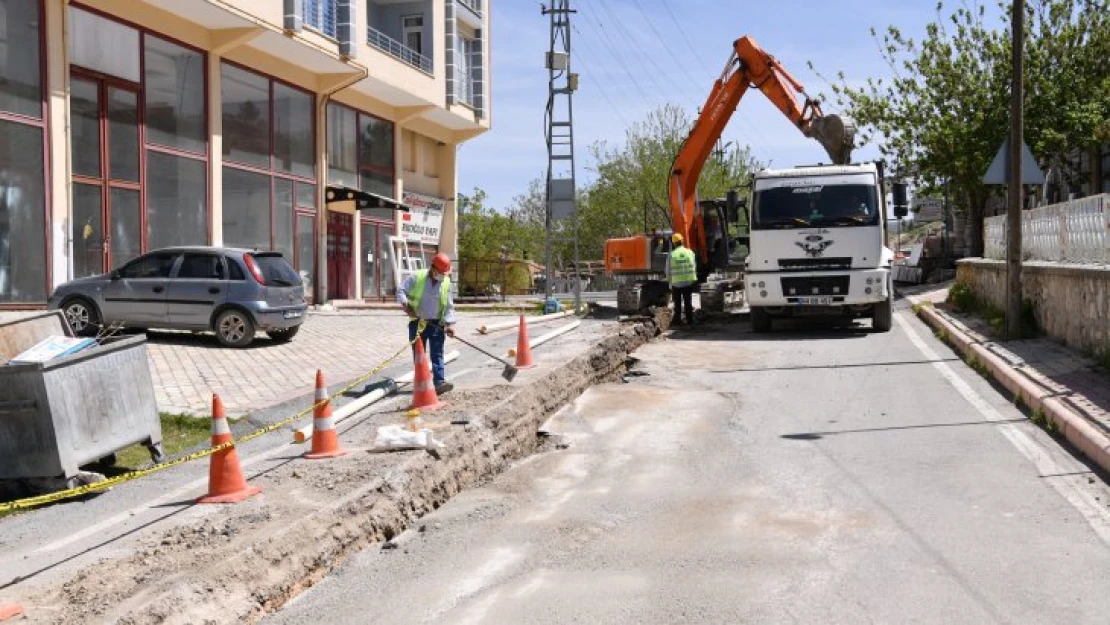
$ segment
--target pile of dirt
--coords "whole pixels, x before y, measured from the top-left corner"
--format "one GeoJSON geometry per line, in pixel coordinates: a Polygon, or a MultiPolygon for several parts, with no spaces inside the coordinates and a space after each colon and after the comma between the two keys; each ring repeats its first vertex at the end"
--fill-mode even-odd
{"type": "MultiPolygon", "coordinates": [[[[319,464],[287,463],[251,481],[264,493],[234,506],[206,510],[195,524],[148,532],[136,550],[83,569],[66,582],[19,598],[37,622],[183,623],[257,621],[324,577],[352,554],[370,544],[390,540],[463,489],[484,483],[519,459],[538,450],[537,428],[553,413],[594,384],[620,379],[630,353],[666,329],[671,314],[662,310],[653,317],[622,325],[580,356],[528,384],[460,392],[435,420],[447,422],[465,416],[469,423],[436,432],[447,447],[438,453],[418,451],[374,455],[368,451],[376,427],[357,427],[344,433],[349,455],[319,464]]],[[[398,417],[395,413],[375,417],[384,421],[398,417]]]]}

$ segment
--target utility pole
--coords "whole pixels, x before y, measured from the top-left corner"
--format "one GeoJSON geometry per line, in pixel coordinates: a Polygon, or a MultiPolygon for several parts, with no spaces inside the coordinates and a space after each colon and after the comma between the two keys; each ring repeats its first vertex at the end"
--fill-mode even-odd
{"type": "Polygon", "coordinates": [[[548,163],[546,195],[545,240],[545,302],[552,297],[552,230],[555,222],[573,221],[575,311],[581,307],[579,258],[573,132],[572,96],[578,85],[578,75],[571,71],[571,33],[570,16],[577,12],[569,8],[569,0],[552,0],[551,8],[541,4],[541,14],[550,16],[550,43],[546,63],[549,74],[549,89],[545,116],[548,163]]]}
{"type": "Polygon", "coordinates": [[[1020,338],[1022,302],[1022,196],[1023,96],[1024,81],[1023,76],[1024,5],[1024,0],[1013,0],[1012,11],[1012,73],[1011,125],[1009,148],[1007,235],[1007,299],[1006,306],[1007,336],[1011,339],[1020,338]]]}

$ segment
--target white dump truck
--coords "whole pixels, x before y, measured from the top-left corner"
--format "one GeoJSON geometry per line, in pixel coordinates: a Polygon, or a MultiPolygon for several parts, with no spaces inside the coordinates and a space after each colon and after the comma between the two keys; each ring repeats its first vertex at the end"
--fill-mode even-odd
{"type": "Polygon", "coordinates": [[[746,299],[750,308],[753,331],[770,332],[774,319],[804,315],[838,315],[848,319],[871,318],[874,330],[884,332],[891,329],[893,292],[891,274],[894,252],[886,247],[886,214],[880,164],[824,165],[758,172],[753,179],[750,213],[750,240],[744,275],[746,299]]]}

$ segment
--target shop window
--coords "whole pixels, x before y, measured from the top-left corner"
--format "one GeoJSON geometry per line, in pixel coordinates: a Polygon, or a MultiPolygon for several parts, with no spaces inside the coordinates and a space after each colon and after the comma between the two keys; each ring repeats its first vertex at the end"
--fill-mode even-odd
{"type": "Polygon", "coordinates": [[[147,142],[196,153],[205,153],[207,149],[205,118],[205,62],[202,54],[147,34],[144,38],[145,56],[144,84],[145,90],[147,142]]]}
{"type": "Polygon", "coordinates": [[[357,160],[358,155],[356,135],[357,125],[357,114],[353,109],[329,103],[327,110],[328,163],[328,184],[359,188],[357,160]]]}
{"type": "Polygon", "coordinates": [[[136,83],[140,81],[139,31],[134,28],[81,9],[70,6],[68,23],[70,62],[75,65],[136,83]]]}
{"type": "Polygon", "coordinates": [[[301,276],[307,293],[313,293],[315,260],[315,215],[296,214],[296,247],[298,272],[301,276]]]}
{"type": "Polygon", "coordinates": [[[294,213],[293,180],[274,178],[273,235],[273,248],[277,251],[281,252],[291,265],[294,264],[294,213]]]}
{"type": "Polygon", "coordinates": [[[315,176],[315,162],[313,96],[279,83],[273,83],[274,137],[274,169],[295,176],[310,178],[315,176]]]}
{"type": "Polygon", "coordinates": [[[225,166],[223,172],[223,236],[225,245],[260,250],[271,250],[271,178],[267,175],[225,166]]]}
{"type": "MultiPolygon", "coordinates": [[[[368,115],[359,115],[359,168],[361,189],[387,197],[394,197],[394,124],[368,115]]],[[[388,218],[392,219],[392,212],[388,211],[388,218]]]]}
{"type": "Polygon", "coordinates": [[[146,192],[148,245],[150,249],[181,245],[204,245],[207,240],[207,165],[205,161],[147,150],[147,179],[146,192]]]}
{"type": "Polygon", "coordinates": [[[303,182],[298,182],[296,185],[296,205],[298,209],[307,209],[315,211],[316,207],[316,186],[312,184],[308,184],[303,182]]]}
{"type": "Polygon", "coordinates": [[[42,78],[40,51],[40,7],[38,2],[26,0],[0,0],[0,111],[41,119],[43,113],[42,100],[42,78]]]}
{"type": "Polygon", "coordinates": [[[225,63],[221,67],[221,85],[223,136],[223,156],[227,160],[268,169],[270,165],[270,125],[269,80],[262,76],[225,63]]]}

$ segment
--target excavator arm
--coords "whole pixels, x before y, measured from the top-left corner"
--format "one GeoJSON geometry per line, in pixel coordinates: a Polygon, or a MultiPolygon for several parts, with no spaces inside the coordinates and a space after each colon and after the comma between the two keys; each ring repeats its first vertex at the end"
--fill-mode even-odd
{"type": "Polygon", "coordinates": [[[708,248],[703,228],[697,219],[697,183],[705,163],[737,106],[750,87],[758,88],[806,136],[817,140],[825,149],[834,164],[846,164],[850,162],[856,126],[850,119],[823,113],[819,103],[805,94],[803,86],[771,55],[761,48],[752,37],[744,36],[734,42],[733,51],[721,75],[716,81],[690,133],[675,158],[669,183],[669,193],[674,231],[682,234],[703,262],[707,261],[708,248]],[[798,95],[804,99],[799,104],[798,95]]]}

